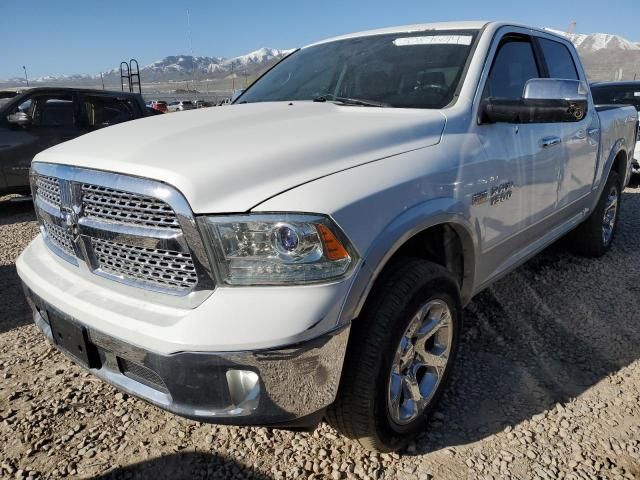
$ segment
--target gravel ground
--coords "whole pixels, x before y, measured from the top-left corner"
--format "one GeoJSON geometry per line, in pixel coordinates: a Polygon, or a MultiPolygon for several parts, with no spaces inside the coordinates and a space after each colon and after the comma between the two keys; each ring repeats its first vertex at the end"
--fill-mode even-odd
{"type": "Polygon", "coordinates": [[[640,189],[631,188],[624,195],[620,227],[611,252],[600,260],[583,259],[570,255],[561,243],[553,246],[475,298],[466,310],[466,329],[452,382],[425,433],[400,454],[378,455],[365,452],[324,424],[310,434],[265,429],[212,426],[178,418],[117,391],[84,372],[50,347],[31,322],[15,270],[14,259],[36,233],[31,205],[0,202],[0,477],[13,478],[205,478],[456,479],[460,478],[621,479],[640,478],[640,299],[640,259],[635,250],[640,233],[640,189]]]}

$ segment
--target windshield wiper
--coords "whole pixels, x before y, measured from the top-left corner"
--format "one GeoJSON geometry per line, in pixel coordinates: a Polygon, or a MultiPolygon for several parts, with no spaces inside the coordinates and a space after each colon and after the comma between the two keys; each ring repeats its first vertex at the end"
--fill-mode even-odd
{"type": "Polygon", "coordinates": [[[329,95],[320,96],[312,98],[314,102],[328,102],[326,101],[336,102],[345,105],[363,106],[372,107],[378,107],[383,108],[390,107],[390,105],[386,103],[363,99],[358,99],[346,97],[335,96],[331,94],[329,95]]]}

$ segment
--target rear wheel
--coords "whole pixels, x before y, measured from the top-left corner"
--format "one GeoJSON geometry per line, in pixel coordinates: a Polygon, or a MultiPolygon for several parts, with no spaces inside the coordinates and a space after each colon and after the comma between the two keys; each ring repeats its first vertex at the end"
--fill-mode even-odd
{"type": "Polygon", "coordinates": [[[600,198],[595,208],[587,220],[576,229],[572,235],[572,249],[577,253],[585,256],[594,257],[598,257],[604,255],[609,249],[613,240],[617,227],[621,197],[621,187],[619,175],[615,171],[611,171],[608,178],[600,198]]]}
{"type": "Polygon", "coordinates": [[[424,428],[425,421],[439,399],[450,372],[456,354],[462,319],[458,286],[451,274],[439,265],[413,258],[403,258],[394,263],[371,295],[372,299],[352,326],[351,338],[338,398],[328,413],[328,420],[347,437],[356,439],[366,448],[377,451],[391,451],[399,449],[424,428]]]}

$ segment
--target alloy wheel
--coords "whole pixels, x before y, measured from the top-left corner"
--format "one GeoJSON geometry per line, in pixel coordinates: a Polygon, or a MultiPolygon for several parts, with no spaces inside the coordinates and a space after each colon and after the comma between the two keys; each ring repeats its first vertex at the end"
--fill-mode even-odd
{"type": "Polygon", "coordinates": [[[612,186],[607,197],[602,222],[602,237],[603,245],[607,246],[611,240],[613,233],[617,217],[618,199],[618,190],[616,186],[612,186]]]}
{"type": "Polygon", "coordinates": [[[401,339],[395,354],[390,374],[387,405],[390,416],[395,423],[402,425],[409,423],[422,415],[436,391],[444,375],[448,363],[453,340],[453,330],[451,310],[444,300],[434,299],[421,306],[414,314],[401,339]]]}

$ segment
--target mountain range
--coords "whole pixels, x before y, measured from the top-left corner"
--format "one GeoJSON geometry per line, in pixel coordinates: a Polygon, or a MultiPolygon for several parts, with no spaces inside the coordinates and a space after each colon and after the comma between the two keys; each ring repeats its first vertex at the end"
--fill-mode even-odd
{"type": "MultiPolygon", "coordinates": [[[[189,82],[220,81],[234,77],[254,78],[293,50],[284,50],[269,48],[261,48],[244,55],[232,58],[183,55],[171,55],[140,68],[140,73],[144,84],[150,84],[189,82]]],[[[640,42],[629,41],[621,36],[601,33],[589,34],[569,33],[551,29],[546,30],[564,36],[574,43],[583,62],[590,80],[611,80],[640,78],[640,42]]],[[[76,74],[72,75],[48,76],[30,79],[31,85],[36,86],[50,85],[55,86],[95,86],[101,83],[100,74],[76,74]]],[[[104,83],[111,86],[120,84],[120,71],[117,67],[102,73],[104,83]]],[[[0,88],[27,86],[24,78],[17,77],[0,81],[0,88]]]]}
{"type": "Polygon", "coordinates": [[[591,81],[626,80],[640,79],[640,42],[632,42],[620,36],[602,33],[588,34],[569,33],[555,30],[546,29],[554,33],[564,36],[574,43],[580,56],[588,76],[591,81]]]}
{"type": "MultiPolygon", "coordinates": [[[[169,56],[145,66],[140,67],[140,75],[144,84],[166,82],[173,82],[217,80],[232,76],[241,77],[247,76],[253,78],[282,58],[293,51],[268,48],[261,48],[246,54],[232,58],[182,55],[175,55],[169,56]]],[[[102,81],[107,85],[120,85],[120,68],[116,67],[101,74],[80,74],[53,76],[45,76],[30,79],[30,86],[95,86],[102,81]]],[[[15,77],[5,80],[0,80],[0,87],[21,87],[26,86],[25,78],[15,77]]]]}

